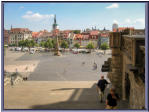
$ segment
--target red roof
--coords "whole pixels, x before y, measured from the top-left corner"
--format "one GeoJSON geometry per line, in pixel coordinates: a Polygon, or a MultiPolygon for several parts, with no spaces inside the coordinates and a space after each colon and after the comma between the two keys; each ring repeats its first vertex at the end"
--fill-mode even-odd
{"type": "Polygon", "coordinates": [[[109,34],[107,33],[101,33],[100,36],[103,37],[109,37],[109,34]]]}
{"type": "Polygon", "coordinates": [[[40,32],[32,32],[32,36],[33,38],[37,38],[39,33],[40,32]]]}
{"type": "Polygon", "coordinates": [[[84,40],[85,40],[89,39],[89,35],[82,35],[84,40]]]}
{"type": "Polygon", "coordinates": [[[135,28],[133,27],[120,27],[117,29],[113,29],[113,32],[118,32],[116,31],[120,32],[126,30],[124,29],[129,29],[133,30],[135,28]]]}
{"type": "Polygon", "coordinates": [[[95,30],[96,31],[91,31],[90,34],[91,35],[97,36],[99,33],[99,31],[95,30]]]}
{"type": "Polygon", "coordinates": [[[74,39],[82,39],[82,35],[80,34],[76,34],[74,39]]]}
{"type": "Polygon", "coordinates": [[[32,32],[27,28],[13,28],[12,27],[11,32],[16,33],[20,32],[21,33],[28,32],[32,32]]]}

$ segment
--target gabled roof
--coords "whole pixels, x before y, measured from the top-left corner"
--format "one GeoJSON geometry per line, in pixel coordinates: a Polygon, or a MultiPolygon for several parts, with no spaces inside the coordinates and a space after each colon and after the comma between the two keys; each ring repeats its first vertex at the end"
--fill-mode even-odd
{"type": "Polygon", "coordinates": [[[12,28],[10,31],[10,32],[15,33],[19,33],[32,32],[27,28],[12,28]]]}
{"type": "Polygon", "coordinates": [[[96,31],[90,31],[90,35],[95,35],[95,36],[99,34],[99,31],[95,30],[96,31]]]}

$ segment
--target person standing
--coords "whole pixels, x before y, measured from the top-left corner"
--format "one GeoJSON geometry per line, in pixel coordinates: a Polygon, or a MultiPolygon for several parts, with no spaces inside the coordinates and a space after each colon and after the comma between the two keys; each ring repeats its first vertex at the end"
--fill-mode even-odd
{"type": "Polygon", "coordinates": [[[120,99],[117,93],[116,93],[114,88],[112,88],[111,87],[110,92],[107,96],[106,105],[106,109],[116,109],[117,107],[117,101],[120,99]]]}
{"type": "Polygon", "coordinates": [[[107,84],[110,84],[107,82],[108,81],[104,79],[104,76],[101,76],[101,79],[98,81],[97,86],[97,90],[99,94],[101,104],[103,101],[104,91],[106,87],[107,84]]]}

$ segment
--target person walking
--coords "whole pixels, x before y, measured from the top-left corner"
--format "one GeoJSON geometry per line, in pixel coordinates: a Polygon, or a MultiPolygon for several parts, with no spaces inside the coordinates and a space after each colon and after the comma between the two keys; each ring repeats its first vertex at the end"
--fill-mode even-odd
{"type": "Polygon", "coordinates": [[[98,81],[97,86],[97,90],[99,94],[100,101],[102,104],[103,101],[104,91],[106,87],[107,84],[111,84],[109,83],[108,82],[108,81],[104,79],[104,76],[101,76],[101,79],[98,81]]]}
{"type": "Polygon", "coordinates": [[[96,70],[97,69],[97,65],[94,61],[93,68],[93,70],[96,70]]]}
{"type": "Polygon", "coordinates": [[[106,109],[116,109],[117,107],[117,101],[120,99],[117,93],[116,93],[114,88],[112,88],[111,87],[110,92],[107,96],[106,105],[106,109]]]}

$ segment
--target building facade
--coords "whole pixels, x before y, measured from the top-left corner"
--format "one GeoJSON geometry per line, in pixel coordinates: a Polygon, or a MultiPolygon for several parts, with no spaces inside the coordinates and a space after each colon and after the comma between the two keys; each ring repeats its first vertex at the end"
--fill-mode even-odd
{"type": "Polygon", "coordinates": [[[109,58],[102,67],[102,71],[108,71],[108,76],[112,84],[116,89],[120,96],[121,96],[122,100],[128,100],[130,108],[131,109],[144,109],[145,107],[145,35],[133,35],[133,33],[129,30],[122,32],[111,32],[110,35],[110,47],[112,50],[112,58],[109,58]]]}
{"type": "Polygon", "coordinates": [[[32,31],[31,31],[27,28],[11,28],[9,35],[9,38],[10,44],[14,44],[18,46],[18,43],[19,41],[29,39],[29,40],[32,39],[32,31]]]}
{"type": "Polygon", "coordinates": [[[4,28],[4,43],[5,45],[9,45],[10,41],[9,40],[9,34],[10,30],[5,30],[4,28]]]}

